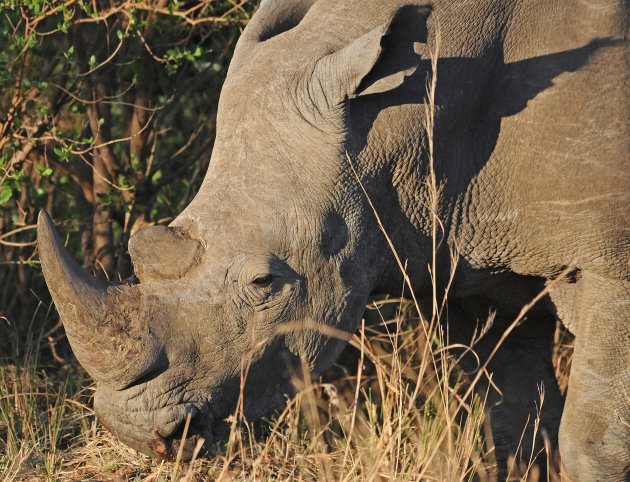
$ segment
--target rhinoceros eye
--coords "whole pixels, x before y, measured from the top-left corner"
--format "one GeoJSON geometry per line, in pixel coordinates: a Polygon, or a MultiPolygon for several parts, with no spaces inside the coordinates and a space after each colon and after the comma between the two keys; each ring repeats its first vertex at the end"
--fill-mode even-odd
{"type": "Polygon", "coordinates": [[[266,275],[260,275],[255,278],[252,282],[252,284],[258,287],[265,287],[271,284],[272,279],[272,275],[268,274],[264,274],[266,275]]]}

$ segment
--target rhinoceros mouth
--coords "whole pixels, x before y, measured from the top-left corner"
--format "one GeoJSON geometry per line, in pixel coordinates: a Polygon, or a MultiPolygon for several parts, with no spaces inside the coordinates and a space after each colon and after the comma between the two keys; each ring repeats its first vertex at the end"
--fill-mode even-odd
{"type": "Polygon", "coordinates": [[[105,420],[100,420],[119,440],[130,447],[160,460],[173,461],[177,460],[188,461],[195,457],[204,455],[215,440],[213,422],[213,417],[207,414],[203,415],[197,414],[192,417],[192,413],[187,427],[186,418],[182,419],[177,425],[176,429],[169,434],[165,433],[164,428],[156,426],[141,431],[147,435],[138,437],[138,427],[133,427],[126,424],[122,426],[118,423],[109,423],[105,420]]]}
{"type": "Polygon", "coordinates": [[[201,424],[196,417],[191,419],[190,423],[187,428],[185,421],[175,433],[167,437],[161,436],[157,428],[153,427],[150,432],[152,437],[148,442],[148,446],[154,456],[160,459],[171,461],[178,459],[182,461],[188,461],[197,456],[206,453],[211,445],[214,439],[211,428],[212,424],[210,420],[206,420],[207,423],[201,424]]]}
{"type": "Polygon", "coordinates": [[[214,415],[205,411],[190,417],[189,424],[184,420],[181,422],[176,431],[167,437],[162,437],[156,428],[151,428],[151,433],[152,437],[149,442],[149,447],[154,455],[164,460],[173,461],[178,458],[182,461],[189,461],[194,457],[206,454],[215,440],[219,439],[226,435],[225,430],[226,424],[223,420],[216,423],[214,415]]]}

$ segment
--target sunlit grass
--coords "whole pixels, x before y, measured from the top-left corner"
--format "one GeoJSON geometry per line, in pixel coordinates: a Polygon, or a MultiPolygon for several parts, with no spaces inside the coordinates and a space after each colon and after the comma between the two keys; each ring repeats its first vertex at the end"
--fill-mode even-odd
{"type": "MultiPolygon", "coordinates": [[[[464,400],[460,398],[469,388],[470,378],[461,372],[449,351],[439,329],[426,333],[418,324],[418,314],[412,302],[401,299],[386,299],[374,303],[367,318],[381,321],[362,326],[336,364],[318,381],[296,380],[298,393],[270,417],[254,422],[239,421],[229,440],[214,444],[211,454],[190,463],[157,462],[126,447],[100,426],[90,408],[93,387],[83,372],[75,369],[7,364],[0,368],[0,477],[4,480],[54,480],[116,477],[158,480],[202,479],[362,480],[491,480],[496,472],[492,448],[484,445],[484,400],[476,395],[464,400]]],[[[560,329],[556,362],[562,387],[570,351],[560,329]]]]}

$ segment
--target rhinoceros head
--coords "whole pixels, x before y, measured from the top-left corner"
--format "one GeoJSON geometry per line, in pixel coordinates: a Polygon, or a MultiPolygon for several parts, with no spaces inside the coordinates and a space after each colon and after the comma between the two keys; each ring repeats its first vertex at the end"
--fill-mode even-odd
{"type": "MultiPolygon", "coordinates": [[[[177,451],[186,417],[192,417],[183,456],[189,458],[198,437],[210,441],[220,433],[225,419],[234,412],[242,393],[242,409],[248,418],[260,416],[278,404],[291,389],[291,379],[303,365],[317,375],[330,365],[346,343],[321,327],[352,333],[359,322],[368,296],[390,267],[386,245],[346,151],[354,152],[345,104],[361,90],[372,93],[384,87],[362,86],[382,53],[382,40],[396,16],[390,11],[374,12],[377,27],[340,25],[322,41],[322,18],[313,1],[266,1],[262,5],[240,39],[220,100],[216,141],[208,173],[197,197],[170,226],[156,226],[139,231],[130,239],[129,250],[135,269],[134,282],[111,283],[96,279],[80,268],[64,249],[46,212],[40,215],[38,237],[43,272],[77,358],[99,385],[93,405],[102,422],[128,445],[155,456],[171,457],[177,451]]],[[[369,188],[370,171],[360,174],[369,188]]]]}

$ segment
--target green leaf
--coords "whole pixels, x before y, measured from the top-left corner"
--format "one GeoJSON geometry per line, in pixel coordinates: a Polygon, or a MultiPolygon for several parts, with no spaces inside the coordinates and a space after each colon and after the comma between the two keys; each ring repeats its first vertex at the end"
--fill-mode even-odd
{"type": "Polygon", "coordinates": [[[141,167],[140,162],[136,154],[132,153],[131,153],[130,157],[132,168],[135,170],[139,169],[141,167]]]}
{"type": "Polygon", "coordinates": [[[64,55],[67,60],[71,60],[73,56],[74,52],[74,45],[72,45],[64,54],[64,55]]]}
{"type": "Polygon", "coordinates": [[[51,176],[53,172],[52,168],[40,165],[36,165],[35,167],[40,173],[42,177],[49,177],[51,176]]]}
{"type": "Polygon", "coordinates": [[[153,175],[152,178],[152,182],[155,183],[161,180],[163,176],[162,172],[161,170],[157,170],[153,175]]]}
{"type": "Polygon", "coordinates": [[[97,65],[97,60],[94,54],[92,54],[89,60],[89,65],[91,69],[94,69],[97,65]]]}
{"type": "Polygon", "coordinates": [[[7,185],[3,185],[0,189],[0,205],[4,204],[10,200],[12,196],[13,192],[11,188],[7,185]]]}
{"type": "Polygon", "coordinates": [[[67,160],[70,154],[71,147],[63,147],[61,148],[53,148],[54,153],[58,156],[59,156],[60,160],[67,160]]]}
{"type": "Polygon", "coordinates": [[[113,202],[113,197],[110,195],[106,195],[104,196],[99,196],[98,202],[102,207],[107,208],[111,206],[113,202]]]}

